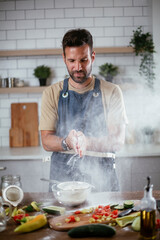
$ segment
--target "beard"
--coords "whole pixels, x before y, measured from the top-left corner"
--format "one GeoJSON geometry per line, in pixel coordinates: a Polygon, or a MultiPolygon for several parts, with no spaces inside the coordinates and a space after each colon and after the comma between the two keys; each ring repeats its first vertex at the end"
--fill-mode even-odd
{"type": "Polygon", "coordinates": [[[68,68],[68,72],[73,81],[77,83],[82,84],[87,80],[90,75],[92,70],[92,66],[89,67],[91,68],[87,71],[82,70],[78,71],[69,71],[68,67],[67,70],[68,68]]]}

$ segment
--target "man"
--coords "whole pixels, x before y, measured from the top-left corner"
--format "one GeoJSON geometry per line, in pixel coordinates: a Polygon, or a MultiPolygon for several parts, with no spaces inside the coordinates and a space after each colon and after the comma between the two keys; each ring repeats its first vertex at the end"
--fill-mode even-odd
{"type": "Polygon", "coordinates": [[[97,191],[114,191],[118,190],[118,183],[114,166],[114,152],[118,151],[124,143],[125,137],[126,114],[122,94],[120,88],[116,85],[96,78],[91,75],[92,65],[95,59],[95,53],[93,50],[93,43],[92,36],[86,29],[74,29],[67,32],[64,36],[62,41],[63,49],[63,59],[69,73],[69,77],[63,81],[54,84],[50,86],[43,92],[42,103],[42,109],[40,123],[41,137],[43,146],[45,150],[53,152],[51,160],[50,178],[60,181],[77,180],[86,181],[95,185],[97,191]]]}

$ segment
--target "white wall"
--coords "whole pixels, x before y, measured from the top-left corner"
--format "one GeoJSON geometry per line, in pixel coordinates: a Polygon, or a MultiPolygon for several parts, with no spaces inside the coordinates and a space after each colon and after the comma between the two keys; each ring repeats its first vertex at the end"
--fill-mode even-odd
{"type": "MultiPolygon", "coordinates": [[[[144,31],[148,31],[152,32],[152,0],[64,0],[23,0],[11,1],[0,1],[0,50],[29,49],[57,48],[61,47],[61,41],[64,34],[68,29],[81,27],[86,28],[92,33],[95,47],[124,46],[128,46],[133,32],[139,25],[143,26],[144,31]]],[[[131,128],[136,129],[138,124],[139,128],[148,124],[148,119],[150,125],[157,126],[159,121],[159,115],[154,122],[148,115],[150,115],[150,108],[153,103],[149,100],[152,95],[144,86],[140,87],[138,83],[140,78],[138,70],[140,59],[132,54],[98,54],[93,67],[93,73],[98,75],[98,66],[106,62],[110,62],[119,66],[120,70],[120,74],[114,79],[117,84],[122,82],[129,83],[135,83],[133,91],[130,90],[124,91],[124,95],[126,106],[131,128]],[[147,117],[141,118],[147,113],[147,117]],[[145,92],[145,97],[141,95],[145,92]]],[[[27,57],[6,57],[0,58],[0,77],[14,77],[25,80],[25,83],[31,86],[35,86],[39,84],[37,79],[33,75],[33,69],[37,66],[43,64],[50,66],[53,72],[52,83],[62,80],[67,73],[61,56],[31,56],[27,57]]],[[[41,94],[0,94],[0,146],[9,146],[10,113],[10,104],[13,102],[38,102],[40,108],[41,94]]],[[[157,101],[157,95],[154,95],[154,101],[157,101]]],[[[153,113],[158,109],[154,109],[153,113]]]]}

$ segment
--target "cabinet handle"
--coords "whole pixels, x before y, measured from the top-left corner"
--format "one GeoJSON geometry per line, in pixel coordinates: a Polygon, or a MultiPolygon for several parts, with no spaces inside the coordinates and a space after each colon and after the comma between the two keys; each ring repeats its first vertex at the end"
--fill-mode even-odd
{"type": "Polygon", "coordinates": [[[0,167],[0,170],[6,170],[6,167],[0,167]]]}

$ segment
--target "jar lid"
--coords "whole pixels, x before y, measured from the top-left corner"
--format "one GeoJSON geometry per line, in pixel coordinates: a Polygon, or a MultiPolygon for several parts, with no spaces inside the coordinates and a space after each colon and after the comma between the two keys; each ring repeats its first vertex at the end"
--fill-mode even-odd
{"type": "Polygon", "coordinates": [[[15,207],[22,201],[24,196],[23,192],[21,188],[15,185],[11,185],[7,187],[3,190],[2,194],[4,201],[8,202],[15,207]]]}

